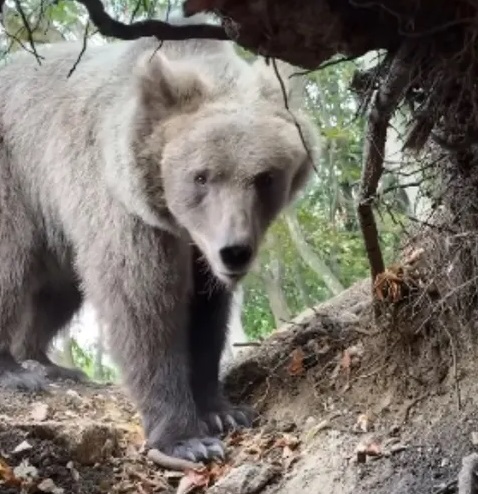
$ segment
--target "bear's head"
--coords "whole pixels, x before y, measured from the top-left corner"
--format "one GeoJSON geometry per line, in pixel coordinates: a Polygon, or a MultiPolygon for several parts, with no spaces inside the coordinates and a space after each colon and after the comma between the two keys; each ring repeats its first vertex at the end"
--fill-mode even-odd
{"type": "Polygon", "coordinates": [[[295,91],[302,90],[302,85],[293,85],[289,77],[282,75],[279,80],[275,69],[261,60],[250,65],[241,87],[241,81],[235,81],[236,90],[218,95],[210,81],[178,62],[171,62],[158,52],[140,70],[141,114],[140,125],[142,137],[137,163],[141,168],[148,200],[157,217],[159,226],[174,232],[186,232],[203,253],[215,275],[230,288],[247,273],[257,253],[261,241],[270,224],[304,186],[311,173],[317,145],[315,128],[300,110],[286,108],[286,98],[291,105],[297,100],[295,91]]]}

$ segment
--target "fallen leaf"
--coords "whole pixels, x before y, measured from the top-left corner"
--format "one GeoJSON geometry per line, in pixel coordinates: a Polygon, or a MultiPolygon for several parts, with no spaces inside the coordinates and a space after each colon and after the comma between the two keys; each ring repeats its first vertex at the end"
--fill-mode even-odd
{"type": "Polygon", "coordinates": [[[357,461],[361,463],[365,462],[367,456],[375,456],[373,457],[382,456],[383,452],[381,446],[377,440],[368,438],[370,439],[360,442],[356,449],[357,461]]]}
{"type": "Polygon", "coordinates": [[[210,483],[212,484],[216,483],[218,479],[228,473],[228,472],[231,468],[231,466],[227,464],[222,464],[214,463],[209,467],[209,471],[210,483]]]}
{"type": "Polygon", "coordinates": [[[296,449],[300,442],[300,441],[297,437],[290,434],[285,434],[284,434],[276,441],[275,446],[278,447],[283,447],[283,448],[287,447],[291,449],[292,450],[296,449]]]}
{"type": "Polygon", "coordinates": [[[176,494],[187,494],[193,492],[196,488],[203,487],[208,487],[210,480],[210,475],[208,470],[209,469],[205,468],[200,470],[188,470],[185,475],[180,481],[177,489],[176,494]]]}
{"type": "Polygon", "coordinates": [[[0,478],[6,485],[11,486],[19,486],[22,484],[22,480],[16,477],[13,470],[4,460],[0,458],[0,478]]]}
{"type": "Polygon", "coordinates": [[[294,350],[291,354],[291,360],[287,368],[289,375],[294,376],[299,375],[305,372],[304,365],[304,354],[303,350],[299,347],[294,350]]]}

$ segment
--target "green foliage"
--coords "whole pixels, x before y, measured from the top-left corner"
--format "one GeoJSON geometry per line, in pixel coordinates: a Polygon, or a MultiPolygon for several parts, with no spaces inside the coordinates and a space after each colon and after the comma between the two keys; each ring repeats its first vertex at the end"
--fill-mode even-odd
{"type": "MultiPolygon", "coordinates": [[[[356,67],[353,62],[345,62],[308,75],[307,105],[322,135],[324,148],[312,183],[295,207],[296,214],[306,241],[320,259],[324,261],[345,288],[357,281],[369,275],[369,266],[356,215],[356,198],[361,172],[364,126],[364,119],[357,117],[357,104],[348,88],[349,82],[356,67]]],[[[274,238],[261,252],[259,262],[262,270],[267,264],[267,250],[274,248],[284,267],[284,276],[281,283],[291,314],[296,315],[307,307],[329,298],[331,294],[321,276],[310,268],[298,253],[284,219],[280,219],[271,229],[269,236],[274,238]]],[[[274,322],[260,275],[250,274],[245,281],[245,302],[243,310],[243,323],[248,336],[253,339],[268,334],[274,327],[274,322]]],[[[381,211],[378,221],[381,245],[386,263],[390,263],[396,255],[401,227],[398,220],[405,222],[403,203],[395,201],[393,218],[387,211],[381,211]]]]}
{"type": "MultiPolygon", "coordinates": [[[[95,365],[94,352],[84,347],[81,347],[74,338],[71,338],[71,347],[74,363],[75,365],[87,374],[89,378],[94,379],[95,375],[95,365]]],[[[116,370],[106,365],[102,364],[102,368],[101,371],[104,381],[111,381],[115,382],[118,378],[118,374],[116,370]]]]}

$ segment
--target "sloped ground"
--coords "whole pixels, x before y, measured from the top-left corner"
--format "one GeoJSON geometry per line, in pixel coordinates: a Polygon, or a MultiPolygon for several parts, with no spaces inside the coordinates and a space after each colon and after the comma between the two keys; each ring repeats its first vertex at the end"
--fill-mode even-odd
{"type": "MultiPolygon", "coordinates": [[[[260,423],[253,430],[233,434],[227,438],[228,458],[226,465],[214,465],[198,472],[175,472],[162,470],[150,460],[142,450],[143,439],[135,409],[118,387],[63,384],[51,387],[50,394],[33,396],[1,392],[0,406],[0,493],[5,494],[24,492],[81,493],[169,493],[206,492],[213,494],[352,494],[448,494],[458,492],[457,477],[463,457],[478,447],[478,424],[475,356],[469,348],[453,366],[437,364],[432,373],[419,353],[404,369],[381,357],[384,350],[377,342],[377,330],[371,322],[367,283],[361,283],[329,302],[307,313],[258,347],[246,352],[226,375],[226,387],[234,399],[245,399],[254,404],[261,413],[260,423]]],[[[460,490],[460,494],[475,493],[470,483],[468,490],[460,490]]]]}

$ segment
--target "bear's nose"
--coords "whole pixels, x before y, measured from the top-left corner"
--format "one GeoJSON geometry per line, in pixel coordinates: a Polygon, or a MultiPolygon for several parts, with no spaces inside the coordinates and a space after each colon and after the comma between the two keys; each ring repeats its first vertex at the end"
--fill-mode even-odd
{"type": "Polygon", "coordinates": [[[243,268],[248,264],[251,259],[253,251],[250,245],[244,244],[237,244],[224,247],[220,250],[220,256],[225,266],[229,269],[235,271],[239,270],[243,268]]]}

